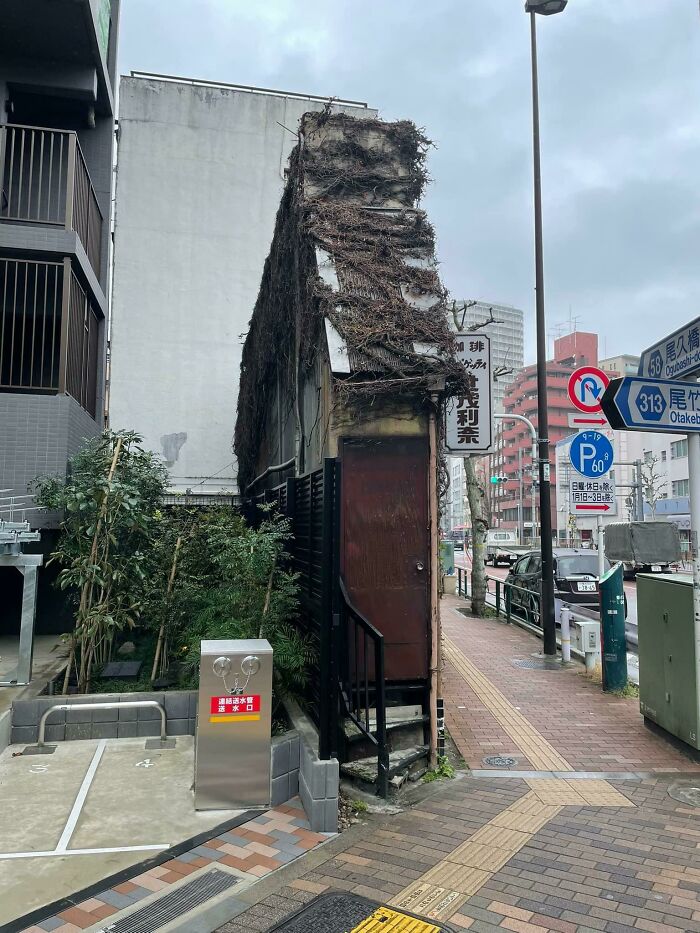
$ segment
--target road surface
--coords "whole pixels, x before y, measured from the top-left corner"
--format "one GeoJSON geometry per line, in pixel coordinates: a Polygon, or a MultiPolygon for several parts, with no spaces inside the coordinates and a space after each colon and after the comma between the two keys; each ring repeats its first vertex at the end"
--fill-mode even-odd
{"type": "MultiPolygon", "coordinates": [[[[628,638],[636,643],[637,607],[636,581],[624,581],[624,588],[628,606],[627,624],[628,632],[628,638]]],[[[487,577],[505,580],[510,569],[502,565],[495,568],[489,565],[486,569],[487,577]]],[[[463,569],[471,570],[471,554],[458,551],[455,554],[455,566],[463,569]]]]}
{"type": "MultiPolygon", "coordinates": [[[[638,643],[637,634],[637,604],[636,581],[624,581],[624,590],[627,598],[628,612],[626,622],[626,631],[628,650],[627,658],[628,668],[628,675],[631,682],[639,684],[639,660],[636,652],[638,643]]],[[[471,554],[457,551],[455,555],[455,565],[468,573],[471,569],[471,554]]],[[[505,580],[510,569],[502,565],[495,568],[490,565],[486,567],[487,578],[505,580]]],[[[495,600],[495,594],[486,600],[493,604],[495,600]]],[[[492,594],[495,588],[493,582],[488,589],[492,594]]]]}

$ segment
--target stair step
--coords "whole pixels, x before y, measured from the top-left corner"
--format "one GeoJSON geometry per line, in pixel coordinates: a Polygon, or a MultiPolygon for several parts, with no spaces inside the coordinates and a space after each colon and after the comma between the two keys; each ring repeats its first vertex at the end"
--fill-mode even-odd
{"type": "MultiPolygon", "coordinates": [[[[429,715],[420,714],[409,718],[401,719],[387,720],[386,727],[387,733],[411,726],[422,725],[429,721],[429,715]]],[[[364,733],[359,729],[352,719],[346,718],[343,724],[343,730],[347,740],[350,742],[359,741],[364,737],[364,733]]],[[[370,731],[374,734],[376,730],[376,719],[370,718],[369,723],[370,731]]]]}
{"type": "MultiPolygon", "coordinates": [[[[373,756],[341,764],[340,769],[341,773],[347,777],[361,780],[373,784],[377,782],[378,770],[378,764],[376,756],[373,756]]],[[[428,755],[429,751],[427,746],[421,745],[406,749],[398,750],[389,754],[389,777],[391,777],[428,755]]]]}

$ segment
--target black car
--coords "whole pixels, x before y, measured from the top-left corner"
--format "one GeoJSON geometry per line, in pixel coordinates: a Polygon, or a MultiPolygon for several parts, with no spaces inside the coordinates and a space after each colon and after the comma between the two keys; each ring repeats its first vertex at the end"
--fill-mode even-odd
{"type": "MultiPolygon", "coordinates": [[[[555,549],[553,553],[554,559],[554,594],[557,601],[599,612],[598,567],[598,555],[596,551],[576,549],[555,549]]],[[[541,553],[537,551],[530,551],[519,559],[512,567],[505,582],[515,585],[510,591],[511,609],[533,622],[539,622],[539,600],[542,576],[541,553]]],[[[611,567],[606,558],[605,564],[606,570],[611,567]]]]}

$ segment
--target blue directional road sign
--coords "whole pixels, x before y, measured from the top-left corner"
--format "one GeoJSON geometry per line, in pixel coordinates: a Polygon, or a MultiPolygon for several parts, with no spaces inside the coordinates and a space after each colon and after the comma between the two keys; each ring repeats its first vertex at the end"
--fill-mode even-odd
{"type": "Polygon", "coordinates": [[[638,376],[654,379],[677,379],[690,376],[700,370],[700,318],[697,318],[649,348],[642,353],[638,370],[638,376]]]}
{"type": "Polygon", "coordinates": [[[700,433],[700,383],[650,379],[638,377],[626,377],[612,380],[602,399],[602,408],[612,428],[624,430],[670,433],[700,433]]]}
{"type": "Polygon", "coordinates": [[[581,431],[573,440],[570,446],[570,458],[572,466],[578,473],[590,478],[598,478],[607,473],[613,465],[614,454],[612,444],[606,436],[598,431],[581,431]]]}

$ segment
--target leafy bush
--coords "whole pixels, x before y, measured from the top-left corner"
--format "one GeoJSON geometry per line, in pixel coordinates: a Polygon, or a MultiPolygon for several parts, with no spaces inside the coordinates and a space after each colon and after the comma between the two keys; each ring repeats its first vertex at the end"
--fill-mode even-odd
{"type": "Polygon", "coordinates": [[[133,432],[103,432],[72,458],[67,478],[39,477],[34,484],[37,503],[64,513],[58,545],[49,560],[60,562],[59,586],[69,594],[75,605],[75,629],[71,637],[71,654],[63,691],[74,665],[80,693],[90,690],[93,669],[109,661],[119,636],[128,629],[140,643],[139,655],[150,669],[150,681],[176,668],[182,686],[197,685],[200,640],[268,638],[274,650],[275,690],[278,697],[287,692],[298,694],[306,686],[313,654],[310,643],[291,623],[298,609],[296,576],[287,569],[286,547],[290,537],[289,521],[268,509],[257,527],[250,527],[239,514],[226,507],[204,510],[161,506],[168,473],[156,457],[141,447],[141,438],[133,432]]]}
{"type": "Polygon", "coordinates": [[[76,607],[76,625],[71,640],[71,651],[64,689],[73,663],[76,667],[79,692],[88,692],[94,665],[109,659],[116,634],[136,626],[148,587],[148,549],[154,528],[154,515],[166,487],[167,473],[156,457],[140,447],[141,439],[135,432],[106,432],[92,439],[71,459],[69,472],[65,480],[54,476],[38,477],[33,486],[37,503],[45,508],[64,512],[59,542],[50,559],[63,565],[58,580],[60,588],[70,592],[76,607]]]}

